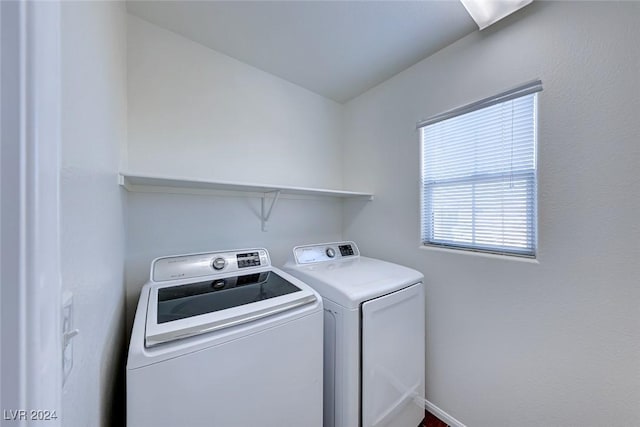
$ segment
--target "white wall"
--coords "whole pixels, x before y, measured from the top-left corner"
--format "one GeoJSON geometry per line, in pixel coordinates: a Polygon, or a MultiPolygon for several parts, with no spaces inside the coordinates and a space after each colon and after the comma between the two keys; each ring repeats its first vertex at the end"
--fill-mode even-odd
{"type": "Polygon", "coordinates": [[[121,381],[123,372],[122,358],[124,349],[124,295],[123,272],[124,232],[123,210],[125,198],[117,183],[121,144],[126,137],[126,13],[123,2],[62,2],[62,99],[61,248],[63,289],[72,291],[74,295],[74,322],[80,333],[74,340],[74,366],[63,391],[63,426],[120,425],[124,385],[121,381]]]}
{"type": "MultiPolygon", "coordinates": [[[[341,188],[342,106],[336,103],[133,16],[128,17],[128,170],[141,173],[288,185],[341,188]]],[[[340,240],[342,227],[342,202],[334,199],[281,199],[274,209],[267,232],[260,232],[260,199],[237,195],[230,197],[175,194],[129,193],[126,274],[129,327],[141,287],[148,280],[150,263],[155,256],[259,246],[269,249],[274,264],[283,264],[294,245],[307,243],[340,240]]]]}
{"type": "Polygon", "coordinates": [[[640,425],[640,227],[640,143],[639,27],[640,5],[636,2],[535,2],[520,13],[486,31],[473,33],[345,105],[345,186],[372,188],[377,199],[366,207],[345,204],[344,237],[358,242],[362,253],[410,265],[425,273],[427,288],[427,399],[469,426],[565,426],[640,425]],[[543,80],[544,90],[539,97],[539,248],[538,263],[453,252],[419,249],[419,144],[415,124],[420,119],[499,92],[538,77],[543,80]]]}
{"type": "MultiPolygon", "coordinates": [[[[59,414],[61,410],[61,381],[59,216],[60,126],[60,8],[57,2],[1,2],[0,10],[0,161],[0,407],[4,408],[0,426],[24,424],[8,414],[11,408],[48,408],[59,414]]],[[[48,423],[50,427],[60,426],[60,419],[48,423]]]]}
{"type": "Polygon", "coordinates": [[[342,171],[339,159],[341,147],[341,105],[152,24],[130,15],[128,22],[128,96],[129,103],[128,169],[134,172],[251,182],[340,188],[342,184],[342,171]]]}

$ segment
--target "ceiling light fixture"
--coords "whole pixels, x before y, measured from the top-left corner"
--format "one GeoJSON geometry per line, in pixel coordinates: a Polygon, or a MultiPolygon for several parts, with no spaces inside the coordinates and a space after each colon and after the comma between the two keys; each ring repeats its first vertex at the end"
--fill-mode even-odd
{"type": "Polygon", "coordinates": [[[460,0],[468,12],[477,24],[480,30],[484,29],[503,18],[522,8],[532,2],[534,0],[460,0]]]}

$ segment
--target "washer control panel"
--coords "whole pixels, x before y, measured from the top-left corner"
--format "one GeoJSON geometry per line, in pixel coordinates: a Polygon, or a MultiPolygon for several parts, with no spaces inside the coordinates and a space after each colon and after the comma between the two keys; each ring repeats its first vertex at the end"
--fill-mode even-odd
{"type": "Polygon", "coordinates": [[[308,264],[342,259],[345,258],[354,258],[360,255],[359,251],[355,243],[350,241],[338,242],[314,245],[296,246],[293,251],[295,260],[297,264],[308,264]]]}
{"type": "Polygon", "coordinates": [[[157,282],[206,276],[233,272],[250,270],[254,268],[269,266],[271,265],[269,255],[266,249],[261,248],[244,250],[215,252],[177,256],[161,257],[153,261],[151,269],[151,280],[157,282]]]}
{"type": "Polygon", "coordinates": [[[338,247],[340,251],[341,256],[350,256],[354,255],[354,250],[352,245],[350,244],[347,244],[343,245],[339,245],[338,247]]]}
{"type": "Polygon", "coordinates": [[[240,253],[236,255],[236,257],[238,268],[243,268],[259,266],[261,265],[261,261],[259,252],[250,252],[246,253],[240,253]]]}

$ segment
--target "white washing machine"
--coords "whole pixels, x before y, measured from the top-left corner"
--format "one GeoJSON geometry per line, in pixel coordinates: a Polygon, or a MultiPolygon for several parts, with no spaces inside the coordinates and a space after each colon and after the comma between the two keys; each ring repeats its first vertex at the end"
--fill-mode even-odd
{"type": "Polygon", "coordinates": [[[417,427],[424,418],[423,397],[424,393],[425,345],[425,307],[423,277],[420,272],[395,264],[361,256],[355,242],[343,242],[295,247],[292,259],[283,268],[318,291],[323,298],[325,335],[324,360],[324,427],[417,427]]]}
{"type": "Polygon", "coordinates": [[[293,427],[322,425],[322,378],[323,314],[321,297],[311,288],[292,276],[271,266],[269,255],[265,249],[247,249],[159,258],[153,261],[149,281],[142,289],[134,321],[127,363],[127,423],[129,427],[190,426],[246,427],[250,426],[293,427]]]}

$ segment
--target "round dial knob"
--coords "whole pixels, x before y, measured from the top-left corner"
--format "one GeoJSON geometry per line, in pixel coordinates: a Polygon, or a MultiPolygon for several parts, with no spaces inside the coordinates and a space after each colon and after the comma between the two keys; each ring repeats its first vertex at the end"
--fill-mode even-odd
{"type": "Polygon", "coordinates": [[[212,263],[212,267],[216,270],[222,270],[226,265],[226,261],[224,258],[218,257],[219,258],[215,258],[212,263]]]}
{"type": "Polygon", "coordinates": [[[331,258],[335,257],[336,253],[334,249],[332,248],[327,248],[326,251],[326,255],[330,258],[331,258]]]}

